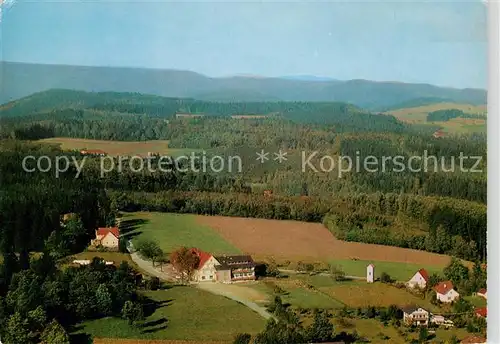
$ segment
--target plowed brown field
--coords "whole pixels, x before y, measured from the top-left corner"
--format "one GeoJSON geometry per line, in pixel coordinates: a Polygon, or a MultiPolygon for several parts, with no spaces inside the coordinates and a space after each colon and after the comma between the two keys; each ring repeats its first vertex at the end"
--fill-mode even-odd
{"type": "Polygon", "coordinates": [[[445,265],[450,261],[448,256],[421,251],[388,246],[341,241],[336,239],[322,224],[293,221],[272,220],[247,218],[212,216],[198,216],[197,221],[212,228],[228,241],[246,253],[260,257],[273,256],[277,258],[295,259],[352,259],[409,263],[428,265],[445,265]]]}

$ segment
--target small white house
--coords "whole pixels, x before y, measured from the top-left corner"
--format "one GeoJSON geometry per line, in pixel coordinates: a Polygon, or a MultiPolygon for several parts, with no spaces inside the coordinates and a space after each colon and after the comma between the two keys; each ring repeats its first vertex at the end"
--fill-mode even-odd
{"type": "Polygon", "coordinates": [[[416,306],[410,306],[403,308],[403,319],[405,324],[409,325],[424,326],[428,326],[429,322],[429,312],[426,310],[420,307],[416,306]]]}
{"type": "Polygon", "coordinates": [[[406,284],[409,288],[418,288],[425,289],[429,280],[429,276],[426,270],[424,269],[419,269],[413,276],[406,284]]]}
{"type": "Polygon", "coordinates": [[[434,289],[436,292],[436,296],[438,300],[444,303],[450,303],[456,300],[460,297],[459,293],[454,290],[453,282],[449,281],[443,281],[445,282],[441,282],[434,287],[434,289]]]}
{"type": "Polygon", "coordinates": [[[369,264],[367,267],[367,274],[366,278],[368,283],[373,283],[374,281],[375,270],[375,266],[373,264],[369,264]]]}

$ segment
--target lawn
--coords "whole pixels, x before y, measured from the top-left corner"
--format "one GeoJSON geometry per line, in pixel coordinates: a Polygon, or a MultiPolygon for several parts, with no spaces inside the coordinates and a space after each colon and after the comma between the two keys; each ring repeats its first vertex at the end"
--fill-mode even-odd
{"type": "Polygon", "coordinates": [[[133,244],[136,245],[141,240],[148,239],[157,241],[161,247],[165,252],[169,252],[181,246],[196,247],[214,254],[239,254],[241,251],[226,241],[216,232],[209,227],[196,221],[196,216],[187,214],[160,213],[141,212],[125,214],[122,224],[126,227],[129,224],[134,224],[131,229],[133,230],[125,234],[133,237],[133,244]]]}
{"type": "Polygon", "coordinates": [[[347,260],[333,260],[335,261],[330,261],[330,263],[341,267],[347,275],[358,276],[366,276],[366,267],[371,263],[375,265],[375,277],[379,277],[382,272],[389,274],[394,279],[401,281],[408,281],[420,268],[425,268],[429,274],[438,273],[436,274],[441,274],[444,266],[434,265],[425,265],[405,263],[382,261],[347,260]]]}
{"type": "Polygon", "coordinates": [[[129,326],[126,320],[115,318],[108,318],[84,322],[78,332],[87,333],[99,338],[175,339],[205,341],[231,340],[235,334],[243,332],[255,334],[263,330],[265,326],[265,320],[260,316],[245,306],[221,296],[214,295],[205,291],[192,287],[175,287],[166,290],[146,292],[145,295],[158,302],[163,304],[146,318],[142,326],[129,326]]]}
{"type": "Polygon", "coordinates": [[[484,298],[476,296],[465,296],[464,299],[470,302],[473,306],[478,307],[486,307],[487,305],[487,300],[484,299],[484,298]]]}
{"type": "Polygon", "coordinates": [[[249,286],[250,287],[257,290],[262,293],[269,295],[268,299],[272,300],[275,294],[272,285],[274,283],[283,289],[286,293],[279,295],[283,301],[283,302],[288,303],[293,307],[298,308],[311,309],[318,308],[335,309],[342,308],[344,305],[340,302],[330,297],[319,290],[309,289],[305,286],[305,283],[300,283],[301,279],[284,279],[280,280],[276,279],[266,279],[266,281],[273,281],[269,284],[263,281],[261,281],[256,284],[249,286]]]}
{"type": "Polygon", "coordinates": [[[421,306],[427,309],[434,310],[438,308],[429,302],[429,301],[416,296],[408,292],[404,289],[399,289],[389,285],[378,282],[374,283],[367,283],[363,281],[347,281],[345,282],[337,282],[328,287],[320,287],[319,290],[351,307],[358,307],[377,306],[386,307],[391,305],[404,306],[414,304],[421,306]]]}

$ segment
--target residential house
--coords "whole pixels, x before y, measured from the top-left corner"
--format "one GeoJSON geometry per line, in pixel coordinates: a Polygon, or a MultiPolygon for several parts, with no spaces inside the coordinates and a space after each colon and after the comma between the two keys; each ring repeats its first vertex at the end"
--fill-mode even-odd
{"type": "Polygon", "coordinates": [[[441,282],[434,287],[434,289],[436,292],[436,296],[438,300],[444,303],[450,303],[454,301],[460,297],[459,293],[454,290],[453,282],[449,281],[443,281],[445,282],[441,282]]]}
{"type": "Polygon", "coordinates": [[[476,295],[480,297],[484,297],[482,298],[487,299],[487,290],[484,288],[478,290],[476,295]]]}
{"type": "Polygon", "coordinates": [[[459,343],[464,344],[487,344],[487,339],[483,337],[477,336],[470,336],[465,338],[459,343]]]}
{"type": "Polygon", "coordinates": [[[429,322],[429,312],[421,307],[415,306],[409,306],[402,308],[403,314],[403,320],[405,324],[409,325],[424,326],[428,326],[429,322]]]}
{"type": "Polygon", "coordinates": [[[192,279],[199,282],[208,281],[214,281],[226,283],[230,283],[240,281],[255,280],[255,267],[256,265],[251,257],[247,255],[214,256],[209,253],[193,248],[191,251],[199,256],[199,263],[192,279]]]}
{"type": "Polygon", "coordinates": [[[423,289],[426,288],[427,284],[429,281],[429,276],[428,272],[424,269],[419,269],[413,276],[406,284],[408,287],[413,288],[419,288],[423,289]]]}
{"type": "Polygon", "coordinates": [[[475,313],[476,317],[487,318],[487,307],[480,307],[475,309],[475,313]]]}
{"type": "Polygon", "coordinates": [[[450,327],[454,326],[454,325],[453,321],[445,319],[445,317],[441,315],[437,315],[431,314],[430,319],[430,323],[431,323],[442,326],[440,325],[442,325],[446,327],[450,327]]]}
{"type": "Polygon", "coordinates": [[[118,249],[119,245],[119,239],[120,233],[118,227],[109,227],[105,228],[98,228],[95,232],[96,237],[92,240],[91,245],[94,246],[101,246],[112,249],[118,249]]]}

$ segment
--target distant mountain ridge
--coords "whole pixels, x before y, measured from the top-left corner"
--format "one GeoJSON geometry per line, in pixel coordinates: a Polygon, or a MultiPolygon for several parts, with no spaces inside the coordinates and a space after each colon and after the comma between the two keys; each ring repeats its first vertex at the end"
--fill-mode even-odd
{"type": "Polygon", "coordinates": [[[366,109],[378,111],[386,110],[398,104],[410,102],[416,99],[441,100],[477,105],[486,104],[486,91],[479,89],[459,89],[439,87],[427,84],[416,84],[393,82],[379,82],[364,80],[339,81],[335,80],[307,80],[310,76],[274,78],[238,76],[219,78],[212,78],[195,72],[178,70],[112,67],[29,64],[2,61],[0,71],[1,88],[0,103],[5,103],[34,93],[56,88],[100,92],[110,91],[117,92],[130,92],[180,98],[199,98],[204,100],[228,102],[247,101],[330,101],[347,102],[366,109]]]}

